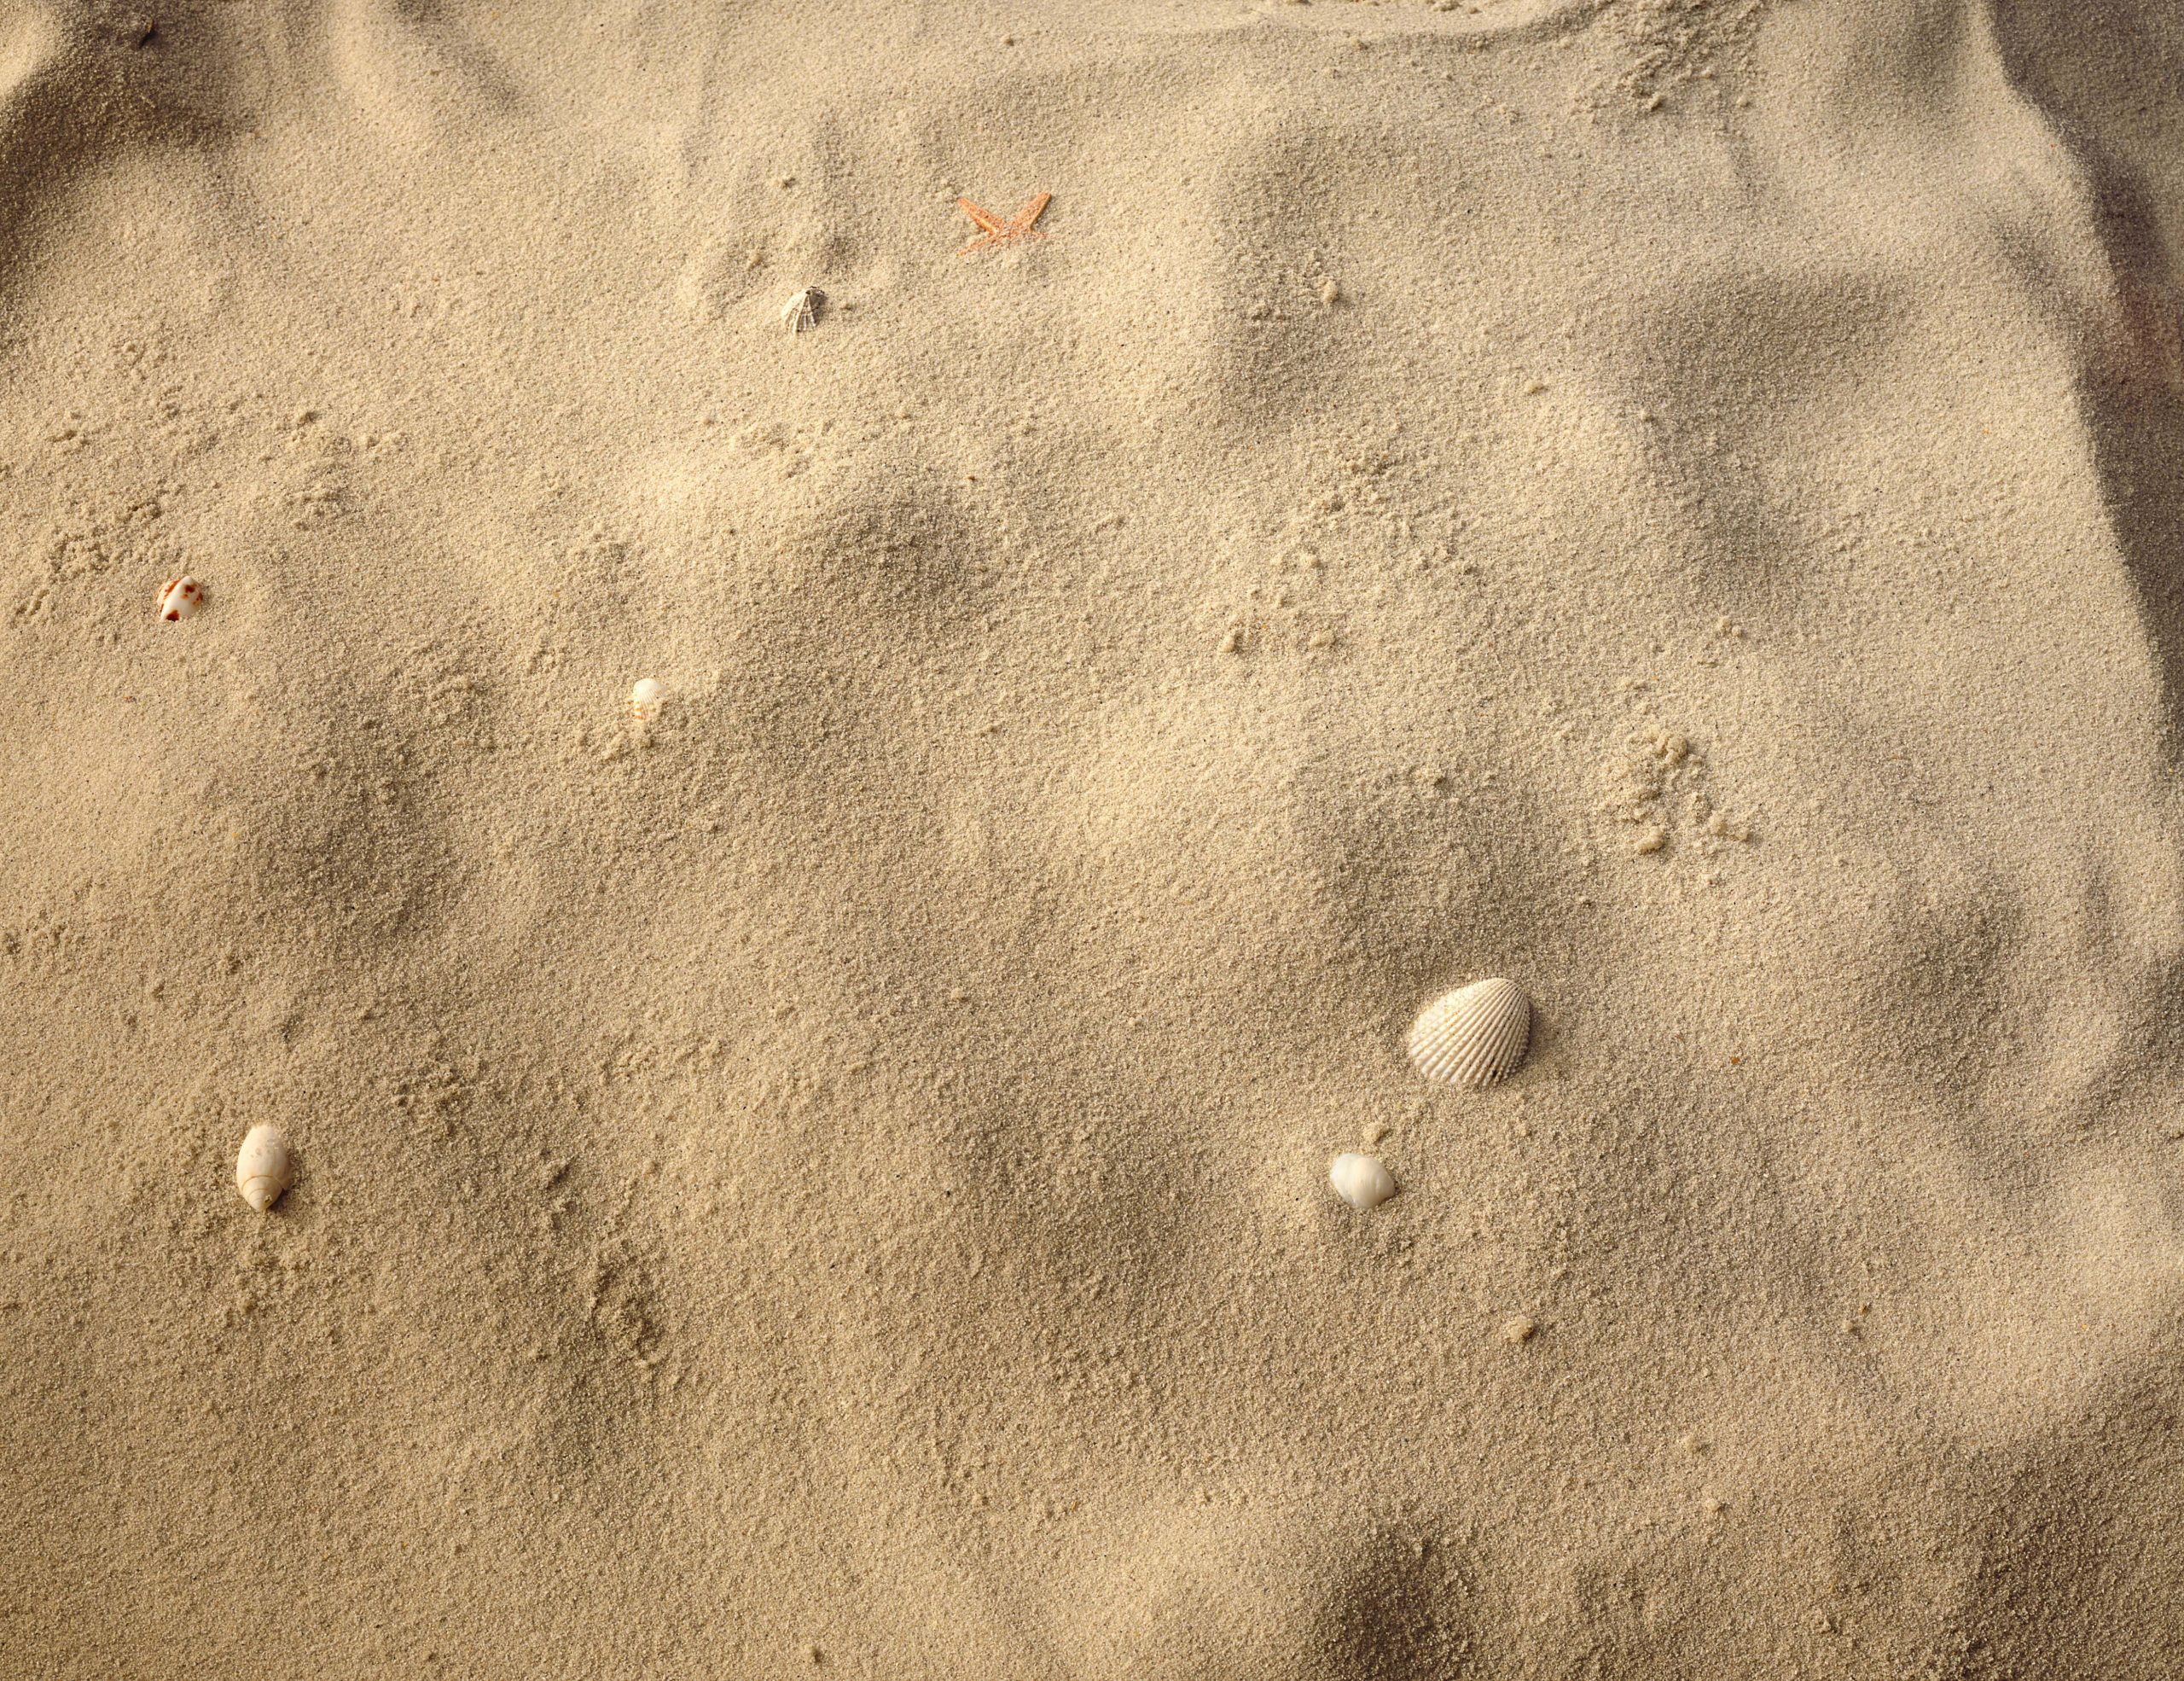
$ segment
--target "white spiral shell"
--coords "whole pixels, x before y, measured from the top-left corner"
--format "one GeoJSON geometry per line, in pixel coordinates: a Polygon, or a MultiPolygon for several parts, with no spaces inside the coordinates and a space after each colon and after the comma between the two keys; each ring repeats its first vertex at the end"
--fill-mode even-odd
{"type": "Polygon", "coordinates": [[[263,1123],[251,1128],[244,1137],[236,1159],[235,1178],[239,1192],[256,1212],[266,1212],[294,1181],[293,1157],[285,1134],[276,1126],[263,1123]]]}
{"type": "Polygon", "coordinates": [[[1408,1052],[1415,1068],[1428,1079],[1473,1087],[1487,1086],[1505,1076],[1520,1063],[1528,1044],[1531,1010],[1526,994],[1513,981],[1496,977],[1472,983],[1439,998],[1422,1013],[1409,1034],[1408,1052]]]}
{"type": "Polygon", "coordinates": [[[1333,1158],[1328,1177],[1331,1186],[1351,1207],[1368,1211],[1396,1195],[1397,1187],[1391,1173],[1377,1158],[1358,1153],[1345,1153],[1333,1158]]]}

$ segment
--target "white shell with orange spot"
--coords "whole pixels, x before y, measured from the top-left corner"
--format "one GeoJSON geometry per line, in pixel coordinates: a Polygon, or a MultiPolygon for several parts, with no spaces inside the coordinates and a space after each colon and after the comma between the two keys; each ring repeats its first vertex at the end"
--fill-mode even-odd
{"type": "Polygon", "coordinates": [[[204,602],[204,591],[201,585],[192,577],[185,575],[170,579],[162,586],[159,603],[160,616],[165,620],[174,621],[193,615],[202,608],[204,602]]]}

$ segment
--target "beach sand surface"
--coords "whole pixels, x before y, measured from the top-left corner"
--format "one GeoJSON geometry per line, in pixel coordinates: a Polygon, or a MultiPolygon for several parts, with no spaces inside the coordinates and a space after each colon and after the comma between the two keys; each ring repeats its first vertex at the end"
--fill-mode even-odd
{"type": "Polygon", "coordinates": [[[1554,0],[732,4],[22,0],[0,13],[0,1673],[10,1678],[869,1678],[871,1681],[2168,1678],[2184,1672],[2184,870],[2176,724],[2184,694],[2183,13],[2159,0],[1554,0]],[[1529,1057],[1487,1090],[1430,1085],[1403,1054],[1423,1006],[1482,975],[1517,980],[1536,1010],[1529,1057]],[[264,1216],[235,1193],[236,1146],[261,1121],[288,1132],[296,1183],[264,1216]],[[1327,1179],[1344,1151],[1376,1155],[1399,1190],[1360,1213],[1327,1179]],[[971,253],[964,196],[1004,220],[1048,193],[1036,234],[971,253]],[[185,574],[204,610],[163,622],[161,585],[185,574]]]}

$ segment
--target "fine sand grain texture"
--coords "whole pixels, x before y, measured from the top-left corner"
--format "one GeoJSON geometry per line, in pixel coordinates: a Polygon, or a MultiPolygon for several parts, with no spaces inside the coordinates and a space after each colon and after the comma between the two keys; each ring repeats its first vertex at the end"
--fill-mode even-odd
{"type": "Polygon", "coordinates": [[[0,17],[0,1677],[1038,1681],[2173,1678],[2184,1672],[2184,12],[2166,0],[1096,0],[465,1],[13,0],[0,17]],[[1422,1080],[1404,1040],[1427,1002],[1491,974],[1533,1001],[1525,1060],[1484,1090],[1422,1080]],[[235,1150],[258,1122],[287,1134],[295,1183],[262,1215],[237,1195],[235,1150]],[[1357,1210],[1327,1180],[1342,1154],[1382,1161],[1397,1194],[1357,1210]],[[1004,223],[1050,193],[1037,224],[977,250],[963,196],[1004,223]],[[203,609],[162,621],[162,587],[188,574],[203,609]]]}

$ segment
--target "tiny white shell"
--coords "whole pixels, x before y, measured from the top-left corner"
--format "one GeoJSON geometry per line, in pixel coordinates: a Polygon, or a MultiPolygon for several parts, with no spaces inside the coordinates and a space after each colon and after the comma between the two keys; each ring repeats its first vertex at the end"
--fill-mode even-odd
{"type": "Polygon", "coordinates": [[[171,622],[193,615],[201,609],[205,599],[201,585],[191,576],[184,575],[170,579],[162,585],[159,602],[160,615],[165,620],[171,622]]]}
{"type": "Polygon", "coordinates": [[[816,325],[818,308],[825,301],[823,294],[815,288],[804,288],[788,300],[781,312],[781,317],[793,335],[809,330],[816,325]]]}
{"type": "Polygon", "coordinates": [[[1345,1153],[1333,1158],[1328,1176],[1331,1185],[1349,1206],[1361,1210],[1372,1209],[1395,1195],[1397,1188],[1391,1173],[1377,1158],[1358,1153],[1345,1153]]]}
{"type": "Polygon", "coordinates": [[[1431,1079],[1473,1087],[1489,1085],[1511,1072],[1522,1061],[1529,1038],[1531,1008],[1524,991],[1507,979],[1490,978],[1469,984],[1438,999],[1422,1013],[1409,1035],[1408,1053],[1418,1072],[1431,1079]]]}
{"type": "Polygon", "coordinates": [[[272,1125],[261,1123],[247,1131],[238,1153],[235,1172],[238,1190],[253,1208],[262,1213],[268,1210],[294,1181],[293,1159],[285,1133],[272,1125]]]}
{"type": "Polygon", "coordinates": [[[665,694],[665,685],[658,680],[648,678],[636,681],[630,693],[630,704],[633,713],[639,720],[648,720],[656,717],[660,710],[665,694]]]}

